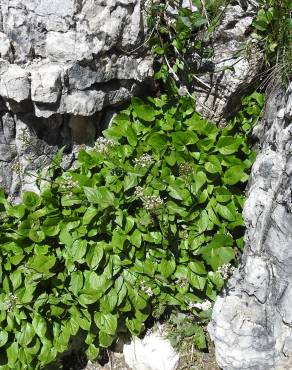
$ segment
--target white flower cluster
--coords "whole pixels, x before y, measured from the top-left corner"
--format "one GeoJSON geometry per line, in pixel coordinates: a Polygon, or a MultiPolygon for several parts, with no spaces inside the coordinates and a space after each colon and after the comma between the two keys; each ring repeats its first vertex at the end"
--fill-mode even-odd
{"type": "Polygon", "coordinates": [[[212,303],[208,300],[206,300],[201,303],[197,303],[191,302],[188,304],[188,308],[191,309],[196,308],[200,310],[205,311],[209,310],[212,306],[212,303]]]}
{"type": "Polygon", "coordinates": [[[9,218],[6,214],[6,212],[0,212],[0,221],[1,223],[5,223],[9,221],[9,218]]]}
{"type": "Polygon", "coordinates": [[[22,128],[20,131],[18,139],[24,143],[24,144],[29,145],[30,145],[31,141],[31,137],[30,132],[28,128],[22,128]]]}
{"type": "Polygon", "coordinates": [[[11,167],[13,171],[19,175],[21,175],[22,174],[24,170],[23,165],[19,162],[15,162],[11,167]]]}
{"type": "Polygon", "coordinates": [[[71,190],[79,186],[78,182],[74,181],[73,180],[71,175],[70,174],[66,174],[65,179],[65,181],[60,185],[62,186],[60,186],[62,190],[71,190]]]}
{"type": "Polygon", "coordinates": [[[146,286],[144,281],[142,281],[140,287],[140,289],[150,297],[153,296],[153,292],[151,288],[147,286],[146,286]]]}
{"type": "Polygon", "coordinates": [[[184,240],[188,239],[188,231],[186,230],[182,230],[180,233],[180,237],[183,241],[184,240]]]}
{"type": "Polygon", "coordinates": [[[12,293],[9,293],[8,297],[9,298],[5,300],[5,302],[6,308],[8,312],[11,312],[15,306],[17,302],[17,296],[12,293]]]}
{"type": "Polygon", "coordinates": [[[186,163],[181,163],[179,166],[179,175],[184,177],[189,175],[193,172],[193,168],[191,164],[192,163],[184,162],[186,163]]]}
{"type": "Polygon", "coordinates": [[[164,202],[164,200],[158,196],[145,196],[143,199],[143,204],[146,210],[150,212],[154,212],[161,208],[163,206],[164,202]]]}
{"type": "Polygon", "coordinates": [[[188,279],[186,278],[178,278],[180,279],[176,279],[175,283],[181,288],[182,288],[186,287],[189,283],[188,279]]]}
{"type": "Polygon", "coordinates": [[[151,164],[152,164],[154,160],[153,159],[150,154],[145,153],[147,154],[143,154],[141,157],[134,159],[135,165],[136,166],[147,167],[151,164]]]}
{"type": "Polygon", "coordinates": [[[98,153],[103,154],[107,154],[114,145],[115,145],[113,141],[105,138],[104,137],[100,137],[96,140],[94,148],[98,153]]]}
{"type": "Polygon", "coordinates": [[[223,265],[219,267],[218,266],[217,272],[221,274],[222,278],[225,280],[234,273],[235,269],[230,263],[228,263],[223,265]]]}
{"type": "Polygon", "coordinates": [[[140,198],[141,196],[142,198],[144,194],[144,190],[143,187],[139,186],[137,186],[136,188],[135,186],[134,195],[134,196],[140,198]]]}

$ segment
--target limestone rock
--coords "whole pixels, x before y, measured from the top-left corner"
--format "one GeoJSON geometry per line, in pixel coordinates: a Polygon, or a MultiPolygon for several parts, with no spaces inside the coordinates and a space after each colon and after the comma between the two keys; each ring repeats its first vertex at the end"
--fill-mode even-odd
{"type": "Polygon", "coordinates": [[[176,370],[178,365],[179,360],[179,356],[172,347],[169,341],[162,336],[159,332],[155,332],[145,336],[142,340],[135,338],[129,345],[125,344],[124,347],[124,355],[126,364],[133,370],[176,370]]]}
{"type": "Polygon", "coordinates": [[[152,58],[145,49],[140,47],[144,43],[145,33],[144,19],[142,13],[143,0],[26,0],[0,0],[0,134],[9,133],[0,143],[0,183],[12,196],[24,188],[27,171],[43,167],[60,147],[65,146],[69,152],[77,137],[77,143],[82,136],[87,144],[94,141],[100,129],[98,115],[125,103],[133,96],[145,91],[152,82],[152,58]],[[36,156],[34,146],[21,142],[23,129],[30,133],[38,148],[36,156]],[[69,123],[74,121],[74,116],[85,125],[83,134],[74,132],[69,123]],[[23,160],[22,151],[27,154],[28,160],[23,160]],[[42,148],[44,155],[40,154],[42,148]]]}
{"type": "Polygon", "coordinates": [[[266,370],[270,369],[283,370],[292,368],[292,316],[291,312],[292,292],[291,278],[292,274],[292,211],[291,188],[292,164],[292,146],[291,142],[292,128],[291,106],[292,100],[292,83],[286,92],[278,86],[268,97],[265,117],[254,131],[260,139],[260,148],[256,161],[253,166],[247,197],[244,209],[244,216],[247,229],[245,237],[246,244],[240,270],[230,281],[226,290],[214,305],[213,319],[209,326],[211,337],[215,341],[217,361],[224,370],[246,369],[251,370],[266,370]]]}
{"type": "MultiPolygon", "coordinates": [[[[241,98],[247,93],[254,82],[258,77],[262,64],[262,53],[259,48],[256,41],[251,38],[251,25],[257,11],[253,5],[248,4],[247,8],[237,5],[231,5],[227,6],[222,20],[215,33],[214,41],[212,46],[213,54],[210,58],[199,61],[199,70],[200,80],[194,78],[194,88],[197,98],[197,108],[200,113],[215,122],[224,122],[228,117],[233,115],[239,107],[241,98]]],[[[197,59],[194,54],[192,63],[197,59]]]]}

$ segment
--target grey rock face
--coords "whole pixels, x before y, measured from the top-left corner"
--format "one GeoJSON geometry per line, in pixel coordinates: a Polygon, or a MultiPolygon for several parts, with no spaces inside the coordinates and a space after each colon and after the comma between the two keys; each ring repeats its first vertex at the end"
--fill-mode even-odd
{"type": "MultiPolygon", "coordinates": [[[[48,159],[59,147],[76,141],[70,126],[71,116],[89,117],[78,121],[90,126],[83,128],[87,136],[78,132],[78,143],[83,136],[85,142],[94,140],[99,129],[100,112],[106,109],[112,109],[124,103],[152,81],[152,58],[140,47],[144,39],[144,26],[142,12],[142,0],[25,0],[0,0],[0,90],[1,134],[3,138],[0,143],[0,183],[10,194],[17,193],[21,187],[20,175],[10,170],[11,166],[21,173],[26,169],[28,162],[23,163],[23,152],[29,152],[34,157],[32,146],[21,142],[18,138],[22,136],[19,130],[26,129],[39,142],[36,146],[39,153],[41,148],[46,149],[48,159]]],[[[42,166],[37,154],[32,167],[42,166]]]]}
{"type": "Polygon", "coordinates": [[[272,369],[283,370],[292,368],[292,312],[291,308],[292,296],[292,202],[291,197],[292,155],[292,117],[291,113],[292,95],[292,83],[286,92],[280,88],[276,88],[268,98],[265,117],[255,130],[260,140],[260,150],[252,170],[247,199],[244,210],[244,216],[247,229],[245,239],[246,243],[241,266],[229,283],[225,293],[216,301],[213,313],[213,319],[209,326],[209,331],[215,343],[218,363],[225,370],[245,369],[256,370],[263,370],[272,369]]]}
{"type": "Polygon", "coordinates": [[[213,53],[212,57],[201,62],[197,60],[200,65],[199,70],[202,74],[200,81],[194,78],[195,88],[197,92],[197,108],[200,113],[215,122],[224,122],[228,117],[233,115],[239,107],[241,98],[248,92],[254,82],[258,77],[262,64],[262,54],[257,45],[257,42],[251,38],[251,24],[257,12],[256,8],[250,3],[246,3],[246,7],[239,5],[230,5],[225,9],[223,18],[215,33],[214,45],[212,45],[213,53]]]}

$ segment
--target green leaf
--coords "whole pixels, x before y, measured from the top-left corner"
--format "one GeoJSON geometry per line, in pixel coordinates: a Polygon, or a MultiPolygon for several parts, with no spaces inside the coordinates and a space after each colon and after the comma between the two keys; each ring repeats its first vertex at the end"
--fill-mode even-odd
{"type": "Polygon", "coordinates": [[[144,103],[141,99],[134,97],[136,98],[132,98],[131,103],[132,106],[134,111],[138,117],[139,118],[147,122],[151,122],[154,121],[155,118],[158,113],[153,107],[149,104],[144,103]]]}
{"type": "Polygon", "coordinates": [[[101,331],[99,333],[99,344],[101,347],[108,348],[112,344],[115,337],[105,332],[101,331]]]}
{"type": "Polygon", "coordinates": [[[0,347],[6,346],[4,345],[7,343],[8,339],[8,334],[5,330],[1,329],[0,334],[0,347]]]}
{"type": "Polygon", "coordinates": [[[133,173],[129,173],[124,179],[124,191],[126,191],[136,186],[137,186],[138,182],[138,177],[137,175],[133,173]]]}
{"type": "Polygon", "coordinates": [[[45,274],[49,273],[51,268],[55,265],[56,261],[56,257],[52,255],[51,256],[41,255],[35,255],[28,260],[28,267],[31,269],[37,271],[35,272],[45,273],[45,274]]]}
{"type": "Polygon", "coordinates": [[[78,295],[83,286],[84,279],[83,277],[83,273],[80,271],[75,271],[71,273],[71,275],[69,289],[72,291],[75,296],[79,296],[78,295]]]}
{"type": "Polygon", "coordinates": [[[204,168],[205,166],[206,171],[213,174],[218,173],[218,174],[222,172],[222,169],[220,161],[216,156],[212,155],[208,157],[208,162],[205,164],[204,168]]]}
{"type": "Polygon", "coordinates": [[[159,133],[154,133],[148,137],[147,142],[152,147],[154,151],[159,152],[163,151],[165,148],[167,144],[168,140],[166,135],[159,133]]]}
{"type": "Polygon", "coordinates": [[[216,210],[220,216],[229,221],[234,221],[238,218],[238,214],[235,207],[233,202],[231,202],[226,205],[223,205],[218,203],[216,206],[216,210]]]}
{"type": "Polygon", "coordinates": [[[129,235],[129,240],[131,243],[133,245],[138,248],[140,248],[142,241],[142,233],[137,229],[136,228],[130,237],[129,235]]]}
{"type": "Polygon", "coordinates": [[[206,277],[203,277],[196,274],[190,271],[189,272],[189,282],[191,286],[198,290],[203,291],[204,291],[207,279],[206,277]]]}
{"type": "Polygon", "coordinates": [[[23,203],[28,209],[33,210],[41,204],[41,198],[36,193],[32,192],[25,192],[23,195],[22,200],[23,198],[23,203]]]}
{"type": "Polygon", "coordinates": [[[135,146],[136,146],[137,142],[137,135],[134,129],[132,128],[134,127],[128,126],[125,132],[125,135],[130,145],[135,146]]]}
{"type": "Polygon", "coordinates": [[[200,171],[194,174],[195,182],[195,193],[198,193],[199,191],[206,182],[207,180],[206,174],[204,172],[200,171]]]}
{"type": "Polygon", "coordinates": [[[18,359],[19,347],[17,342],[15,342],[11,344],[7,349],[8,364],[10,368],[14,369],[15,368],[14,365],[16,363],[18,359]]]}
{"type": "Polygon", "coordinates": [[[21,272],[16,270],[17,271],[15,271],[11,274],[10,275],[10,279],[12,283],[13,289],[15,292],[20,285],[21,287],[22,281],[22,276],[21,272]]]}
{"type": "Polygon", "coordinates": [[[93,219],[98,213],[98,209],[94,207],[89,207],[86,211],[83,216],[83,225],[89,225],[93,219]]]}
{"type": "Polygon", "coordinates": [[[117,316],[113,314],[110,313],[96,312],[94,316],[94,319],[95,323],[100,330],[105,333],[109,335],[114,335],[116,334],[117,326],[117,316]]]}
{"type": "Polygon", "coordinates": [[[18,338],[18,342],[22,347],[29,345],[33,338],[34,338],[35,332],[32,325],[28,322],[23,322],[18,338]]]}
{"type": "Polygon", "coordinates": [[[239,148],[243,141],[242,142],[242,138],[238,137],[227,136],[224,136],[220,137],[217,144],[217,148],[221,154],[227,155],[232,154],[238,151],[239,148]]]}
{"type": "Polygon", "coordinates": [[[208,274],[207,273],[204,263],[199,261],[193,261],[189,263],[189,266],[190,270],[197,274],[202,275],[208,274]]]}
{"type": "Polygon", "coordinates": [[[87,242],[88,241],[79,239],[74,241],[72,246],[70,249],[70,255],[72,256],[73,260],[78,262],[81,263],[83,262],[83,258],[85,255],[87,251],[87,242]]]}
{"type": "Polygon", "coordinates": [[[21,205],[16,205],[12,207],[6,207],[6,211],[8,216],[11,216],[18,219],[22,219],[25,213],[26,207],[24,205],[20,204],[21,205]]]}
{"type": "Polygon", "coordinates": [[[104,255],[103,243],[101,242],[100,242],[90,246],[86,255],[86,259],[85,257],[86,262],[90,268],[95,270],[99,265],[104,255]]]}
{"type": "Polygon", "coordinates": [[[233,240],[230,236],[222,234],[218,234],[213,238],[212,242],[205,247],[201,247],[201,253],[204,259],[213,269],[215,272],[218,268],[218,267],[226,263],[228,263],[235,258],[235,253],[231,245],[233,245],[233,240]]]}
{"type": "Polygon", "coordinates": [[[194,342],[197,348],[201,350],[205,349],[207,348],[207,344],[205,334],[203,328],[198,325],[199,324],[194,324],[195,333],[194,336],[194,342]]]}
{"type": "Polygon", "coordinates": [[[114,204],[115,197],[113,193],[112,193],[104,186],[103,186],[96,189],[88,187],[84,187],[84,192],[87,198],[90,203],[96,204],[100,207],[105,208],[114,204]]]}
{"type": "Polygon", "coordinates": [[[231,200],[232,199],[232,195],[230,191],[225,187],[220,187],[215,190],[216,200],[220,203],[225,203],[231,200]]]}
{"type": "Polygon", "coordinates": [[[58,218],[47,218],[43,223],[42,230],[46,236],[52,237],[58,235],[60,231],[60,219],[58,218]]]}
{"type": "Polygon", "coordinates": [[[46,320],[40,315],[36,314],[35,313],[32,321],[32,325],[35,332],[41,339],[46,337],[47,325],[46,320]]]}
{"type": "Polygon", "coordinates": [[[31,240],[37,243],[41,243],[45,238],[45,234],[43,230],[38,230],[32,229],[30,230],[28,235],[31,240]]]}
{"type": "Polygon", "coordinates": [[[241,167],[243,166],[232,166],[234,167],[230,167],[224,174],[223,178],[223,182],[228,185],[234,185],[239,182],[243,182],[247,181],[248,177],[245,173],[243,168],[241,167]]]}
{"type": "Polygon", "coordinates": [[[197,228],[200,233],[201,233],[207,230],[209,223],[209,218],[208,214],[206,210],[203,210],[200,215],[200,217],[198,221],[197,222],[197,228]]]}
{"type": "Polygon", "coordinates": [[[176,131],[171,134],[172,141],[175,147],[177,148],[191,144],[195,144],[199,140],[196,134],[190,131],[176,131]]]}
{"type": "Polygon", "coordinates": [[[161,262],[160,267],[160,271],[163,276],[167,278],[171,276],[174,272],[176,268],[176,263],[174,258],[172,258],[168,260],[164,259],[161,262]]]}
{"type": "Polygon", "coordinates": [[[90,344],[86,350],[86,355],[88,359],[92,361],[96,359],[98,356],[100,352],[99,348],[94,345],[95,344],[90,344]]]}
{"type": "Polygon", "coordinates": [[[103,313],[109,313],[114,311],[117,305],[118,301],[118,295],[115,289],[113,288],[105,295],[101,298],[100,303],[100,308],[103,313]]]}

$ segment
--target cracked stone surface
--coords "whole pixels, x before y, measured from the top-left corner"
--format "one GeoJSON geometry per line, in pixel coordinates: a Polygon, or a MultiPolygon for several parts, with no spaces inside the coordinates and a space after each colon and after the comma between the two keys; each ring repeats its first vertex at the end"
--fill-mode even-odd
{"type": "Polygon", "coordinates": [[[56,152],[57,148],[75,142],[93,142],[100,128],[101,112],[114,109],[128,101],[131,97],[152,86],[152,58],[146,51],[138,47],[144,42],[145,30],[143,14],[143,0],[0,0],[0,133],[1,137],[0,148],[0,184],[10,195],[17,194],[23,187],[24,171],[30,170],[48,162],[46,158],[56,152]],[[35,145],[29,145],[18,140],[24,135],[18,130],[26,130],[26,136],[30,134],[35,145]],[[25,155],[35,158],[32,165],[25,155]],[[46,152],[45,156],[41,154],[41,148],[46,152]]]}
{"type": "Polygon", "coordinates": [[[212,57],[197,62],[199,66],[198,70],[201,82],[194,78],[194,87],[197,97],[197,110],[204,116],[208,117],[211,121],[219,123],[224,122],[237,111],[240,106],[240,99],[250,90],[256,79],[258,79],[262,64],[262,53],[259,48],[256,40],[251,37],[251,25],[257,13],[257,9],[252,1],[248,1],[245,5],[230,5],[226,7],[223,17],[215,33],[212,47],[213,51],[212,57]]]}
{"type": "Polygon", "coordinates": [[[266,370],[270,369],[283,370],[292,368],[292,313],[291,309],[292,295],[292,214],[291,184],[292,172],[292,82],[286,91],[278,85],[268,97],[265,116],[261,123],[254,130],[260,141],[259,153],[253,167],[244,212],[244,216],[247,229],[245,237],[246,244],[240,268],[229,282],[224,294],[216,300],[212,321],[209,325],[209,332],[215,343],[217,360],[222,369],[227,370],[245,369],[254,370],[266,370]]]}

